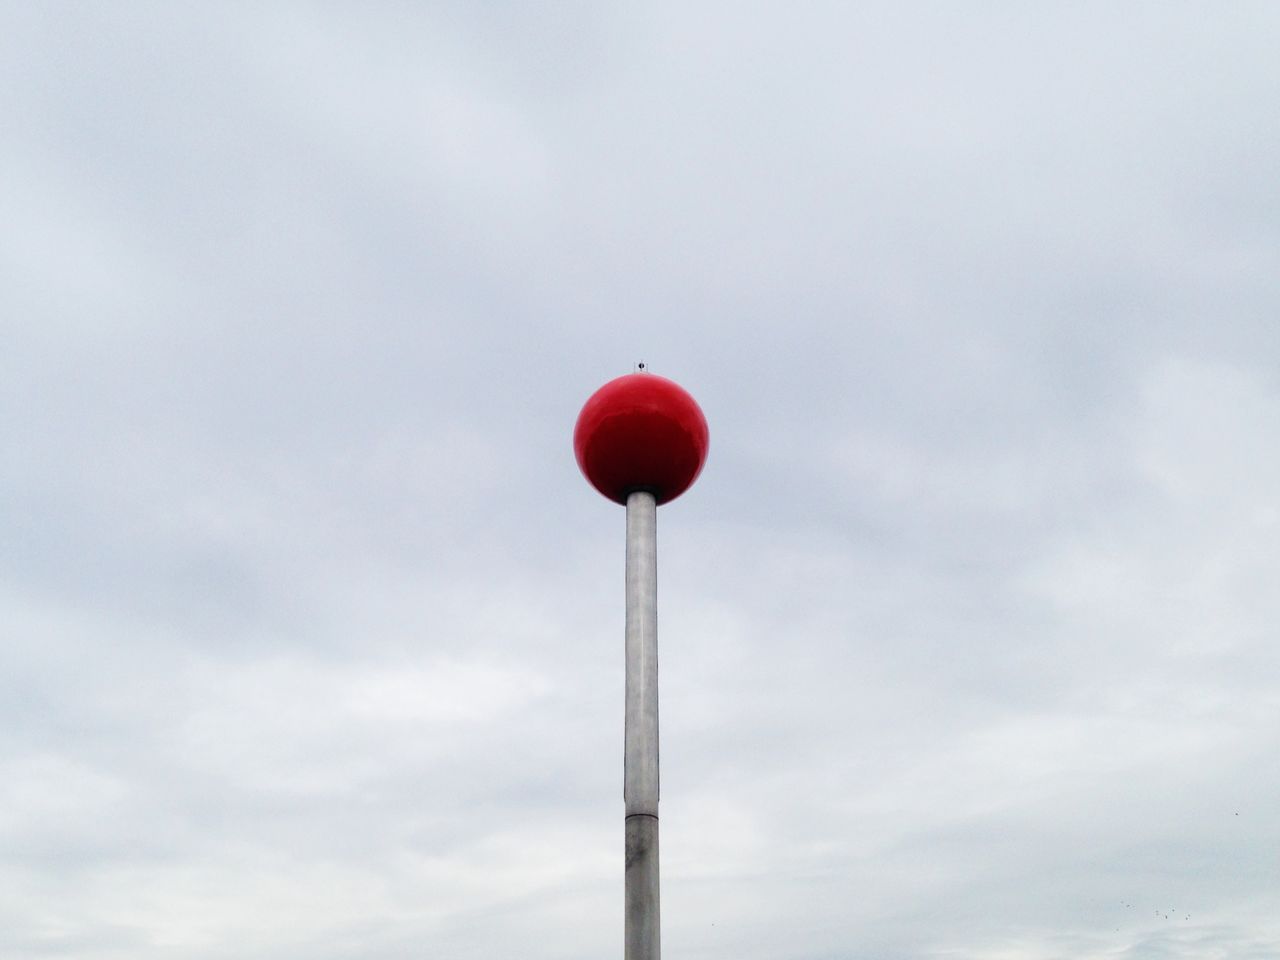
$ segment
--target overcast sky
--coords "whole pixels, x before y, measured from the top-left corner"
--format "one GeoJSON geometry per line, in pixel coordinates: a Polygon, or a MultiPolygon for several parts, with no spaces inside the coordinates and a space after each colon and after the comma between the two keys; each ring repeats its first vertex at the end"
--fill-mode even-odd
{"type": "Polygon", "coordinates": [[[573,419],[594,388],[643,360],[697,396],[711,425],[711,458],[697,486],[659,512],[665,951],[680,960],[1247,960],[1280,955],[1280,6],[1269,2],[903,3],[25,3],[0,9],[0,957],[90,960],[587,960],[621,953],[623,511],[588,488],[571,456],[573,419]]]}

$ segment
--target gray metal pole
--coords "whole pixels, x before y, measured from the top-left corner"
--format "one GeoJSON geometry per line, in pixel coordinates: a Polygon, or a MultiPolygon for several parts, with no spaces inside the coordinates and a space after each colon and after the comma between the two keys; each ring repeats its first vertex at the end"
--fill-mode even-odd
{"type": "Polygon", "coordinates": [[[626,669],[624,762],[625,840],[625,960],[660,960],[658,806],[659,794],[656,529],[656,499],[651,492],[633,492],[628,496],[626,508],[626,600],[625,645],[626,669]]]}

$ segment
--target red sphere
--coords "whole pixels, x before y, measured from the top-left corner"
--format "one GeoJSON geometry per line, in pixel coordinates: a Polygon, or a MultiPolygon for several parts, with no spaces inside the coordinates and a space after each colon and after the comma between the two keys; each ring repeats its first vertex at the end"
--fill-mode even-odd
{"type": "Polygon", "coordinates": [[[578,465],[591,484],[607,498],[625,504],[630,491],[650,490],[660,505],[674,499],[690,487],[704,466],[710,436],[704,415],[692,397],[674,381],[646,372],[621,376],[605,384],[589,398],[580,413],[574,431],[574,448],[578,465]]]}

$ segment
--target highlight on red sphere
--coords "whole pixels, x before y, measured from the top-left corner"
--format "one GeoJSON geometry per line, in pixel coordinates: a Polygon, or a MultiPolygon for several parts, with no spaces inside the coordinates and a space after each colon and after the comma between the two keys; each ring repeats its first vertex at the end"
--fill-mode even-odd
{"type": "Polygon", "coordinates": [[[607,498],[625,504],[629,493],[638,490],[652,491],[658,504],[669,502],[687,490],[701,473],[708,452],[709,430],[702,411],[687,391],[671,380],[645,371],[622,376],[605,384],[590,397],[580,412],[574,431],[574,448],[578,465],[590,483],[607,498]]]}

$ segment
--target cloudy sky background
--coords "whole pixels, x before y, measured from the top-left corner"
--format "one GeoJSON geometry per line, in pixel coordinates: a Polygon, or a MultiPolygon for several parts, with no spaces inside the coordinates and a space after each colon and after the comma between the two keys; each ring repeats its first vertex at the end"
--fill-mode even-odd
{"type": "Polygon", "coordinates": [[[569,443],[574,416],[589,393],[642,359],[694,392],[712,425],[712,456],[696,488],[661,511],[664,949],[685,960],[1270,959],[1280,954],[1280,12],[1275,3],[894,4],[606,3],[0,4],[0,956],[97,960],[400,960],[404,958],[593,958],[621,953],[622,513],[579,478],[569,443]]]}

